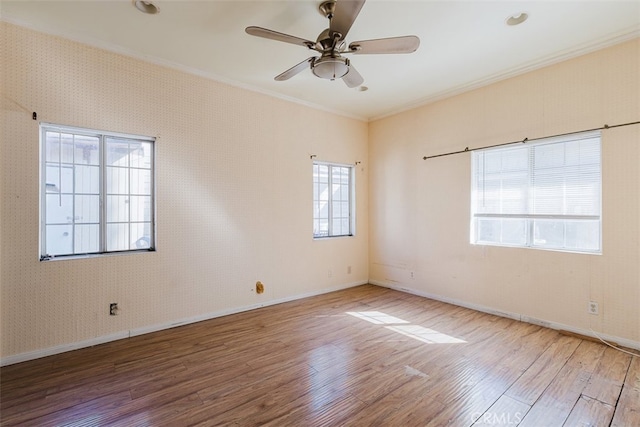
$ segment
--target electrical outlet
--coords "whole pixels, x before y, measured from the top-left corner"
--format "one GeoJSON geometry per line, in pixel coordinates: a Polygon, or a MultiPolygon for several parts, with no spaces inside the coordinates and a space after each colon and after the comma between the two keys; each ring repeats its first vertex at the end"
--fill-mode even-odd
{"type": "Polygon", "coordinates": [[[261,281],[257,281],[256,284],[256,293],[258,294],[262,294],[264,291],[264,286],[262,282],[261,281]]]}
{"type": "Polygon", "coordinates": [[[415,275],[413,271],[410,272],[410,277],[411,279],[415,279],[415,275]]]}
{"type": "Polygon", "coordinates": [[[328,278],[332,278],[332,270],[330,269],[328,269],[328,278]]]}
{"type": "Polygon", "coordinates": [[[599,311],[599,307],[598,303],[594,301],[590,301],[588,305],[588,313],[592,315],[598,315],[599,311]]]}
{"type": "Polygon", "coordinates": [[[347,266],[347,274],[351,274],[352,270],[352,267],[351,266],[347,266]]]}
{"type": "Polygon", "coordinates": [[[109,306],[109,314],[110,316],[114,316],[117,315],[118,309],[119,311],[118,304],[119,303],[110,303],[109,306]]]}

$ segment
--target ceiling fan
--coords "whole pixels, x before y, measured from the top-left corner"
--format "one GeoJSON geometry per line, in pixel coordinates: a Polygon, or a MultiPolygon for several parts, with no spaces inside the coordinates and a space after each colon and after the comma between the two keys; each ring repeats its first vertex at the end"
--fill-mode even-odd
{"type": "Polygon", "coordinates": [[[287,80],[309,67],[314,75],[318,77],[331,80],[342,79],[348,87],[353,88],[362,84],[364,80],[348,59],[341,55],[350,54],[389,54],[412,53],[419,47],[420,41],[416,35],[357,41],[350,43],[347,48],[345,39],[366,0],[326,0],[319,5],[319,12],[329,20],[329,27],[320,33],[315,42],[257,26],[249,26],[244,30],[250,35],[261,37],[302,46],[318,52],[321,56],[313,56],[306,59],[275,77],[276,82],[287,80]]]}

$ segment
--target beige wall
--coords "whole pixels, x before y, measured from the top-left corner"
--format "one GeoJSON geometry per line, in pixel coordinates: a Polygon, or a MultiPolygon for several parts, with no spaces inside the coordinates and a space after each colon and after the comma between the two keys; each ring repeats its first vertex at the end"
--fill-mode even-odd
{"type": "Polygon", "coordinates": [[[588,333],[592,330],[635,346],[640,346],[640,124],[603,131],[603,252],[602,256],[485,246],[469,245],[471,161],[468,153],[426,160],[421,157],[457,150],[575,131],[640,120],[640,40],[635,40],[371,123],[369,128],[370,254],[370,278],[372,282],[491,311],[499,311],[525,320],[549,322],[553,326],[588,333]],[[586,314],[589,300],[599,301],[600,316],[586,314]]]}
{"type": "Polygon", "coordinates": [[[2,139],[0,143],[0,212],[1,358],[7,363],[187,321],[367,282],[368,276],[367,123],[324,112],[7,24],[1,23],[1,49],[2,139]],[[157,253],[45,262],[38,261],[39,126],[30,116],[36,110],[39,121],[157,137],[157,253]],[[348,163],[362,162],[356,171],[357,237],[317,241],[312,240],[312,153],[320,160],[348,163]],[[117,301],[122,309],[117,317],[108,316],[108,303],[117,301]],[[266,292],[260,296],[251,291],[258,279],[266,285],[266,292]]]}

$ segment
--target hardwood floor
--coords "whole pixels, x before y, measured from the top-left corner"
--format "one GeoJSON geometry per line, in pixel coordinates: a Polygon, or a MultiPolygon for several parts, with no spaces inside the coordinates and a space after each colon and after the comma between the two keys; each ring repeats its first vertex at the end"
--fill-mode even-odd
{"type": "Polygon", "coordinates": [[[516,426],[640,426],[640,359],[599,344],[540,327],[494,316],[379,287],[369,285],[269,307],[1,368],[1,426],[212,426],[216,425],[319,426],[440,426],[503,425],[516,426]]]}

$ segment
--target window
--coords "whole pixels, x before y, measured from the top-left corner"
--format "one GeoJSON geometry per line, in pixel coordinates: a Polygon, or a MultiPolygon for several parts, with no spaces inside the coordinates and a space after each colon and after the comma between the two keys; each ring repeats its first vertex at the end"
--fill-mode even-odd
{"type": "Polygon", "coordinates": [[[154,139],[150,138],[105,133],[89,130],[42,124],[41,129],[41,251],[41,260],[62,256],[97,254],[103,253],[154,249],[154,139]]]}
{"type": "Polygon", "coordinates": [[[576,252],[601,253],[601,144],[599,131],[519,145],[476,151],[472,157],[472,190],[471,243],[506,246],[516,246],[576,252]]]}
{"type": "Polygon", "coordinates": [[[324,163],[314,162],[313,167],[313,232],[314,238],[341,236],[353,236],[353,166],[324,163]]]}

